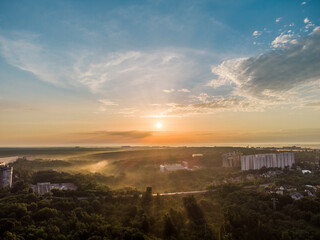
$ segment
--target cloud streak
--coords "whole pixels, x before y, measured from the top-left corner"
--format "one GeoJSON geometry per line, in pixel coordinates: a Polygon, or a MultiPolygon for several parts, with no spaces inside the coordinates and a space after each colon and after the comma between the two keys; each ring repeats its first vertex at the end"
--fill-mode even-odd
{"type": "Polygon", "coordinates": [[[244,143],[248,144],[253,143],[255,144],[260,143],[286,143],[284,144],[292,143],[294,144],[304,142],[307,138],[310,144],[312,142],[318,143],[320,140],[320,128],[304,128],[302,129],[285,129],[266,131],[202,131],[174,132],[159,131],[157,132],[139,132],[135,131],[129,132],[91,132],[74,134],[75,138],[74,142],[78,143],[87,144],[97,143],[104,144],[125,144],[132,143],[139,144],[168,145],[202,143],[211,144],[220,143],[244,143]]]}
{"type": "Polygon", "coordinates": [[[90,137],[95,137],[102,138],[100,137],[108,138],[114,136],[118,136],[127,139],[136,139],[145,138],[153,135],[151,131],[97,131],[95,132],[86,132],[76,133],[75,135],[85,136],[90,137]]]}
{"type": "Polygon", "coordinates": [[[12,65],[22,70],[30,72],[36,76],[41,80],[55,85],[61,87],[65,87],[69,84],[68,81],[71,75],[66,68],[62,67],[67,57],[61,58],[61,56],[47,52],[46,47],[43,47],[38,41],[38,36],[34,34],[27,33],[23,33],[17,34],[17,33],[10,37],[0,36],[0,52],[7,62],[12,65]]]}
{"type": "Polygon", "coordinates": [[[180,117],[184,117],[197,114],[213,114],[218,112],[227,111],[262,111],[262,108],[252,102],[242,98],[230,97],[218,97],[210,96],[205,93],[201,93],[200,95],[194,98],[196,102],[189,104],[183,104],[173,103],[165,105],[165,109],[159,110],[156,113],[143,116],[143,117],[152,118],[180,117]]]}
{"type": "MultiPolygon", "coordinates": [[[[174,91],[183,93],[187,93],[191,90],[184,88],[184,84],[205,75],[210,76],[209,64],[204,66],[203,62],[208,53],[194,49],[163,48],[152,50],[148,50],[101,52],[76,50],[69,50],[69,52],[53,51],[42,43],[39,36],[25,33],[18,34],[8,34],[5,36],[0,36],[0,53],[8,63],[20,69],[34,74],[40,80],[64,88],[86,88],[92,93],[100,97],[107,96],[110,101],[117,95],[125,95],[129,98],[135,97],[152,98],[162,91],[169,93],[174,91]],[[142,96],[139,91],[144,89],[148,89],[142,96]]],[[[204,82],[209,79],[199,79],[204,82]]]]}

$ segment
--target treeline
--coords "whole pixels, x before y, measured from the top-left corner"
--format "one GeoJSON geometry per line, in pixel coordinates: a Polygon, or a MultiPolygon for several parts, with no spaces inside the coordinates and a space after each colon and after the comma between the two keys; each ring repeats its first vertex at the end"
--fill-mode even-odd
{"type": "Polygon", "coordinates": [[[19,192],[5,196],[0,199],[0,239],[118,239],[199,239],[215,239],[213,233],[202,209],[195,198],[193,196],[180,199],[165,199],[159,196],[153,198],[150,192],[144,193],[142,197],[103,198],[94,195],[84,200],[80,200],[76,197],[63,199],[57,198],[48,199],[28,192],[28,189],[22,189],[19,192]]]}
{"type": "Polygon", "coordinates": [[[318,193],[318,197],[305,197],[297,201],[293,200],[289,195],[274,195],[258,192],[245,190],[236,186],[228,185],[218,188],[218,193],[219,201],[223,209],[224,215],[224,222],[221,228],[223,239],[241,239],[245,240],[266,239],[293,240],[306,239],[313,240],[320,239],[320,198],[318,193]]]}
{"type": "Polygon", "coordinates": [[[188,239],[220,239],[224,240],[231,239],[247,240],[266,239],[292,240],[305,239],[313,240],[320,239],[320,197],[306,197],[295,202],[290,196],[273,195],[244,189],[239,185],[232,185],[228,184],[217,187],[215,192],[204,195],[182,197],[176,196],[170,197],[152,196],[150,191],[145,192],[141,198],[137,195],[120,197],[123,192],[111,192],[119,197],[105,197],[93,193],[85,199],[80,199],[75,196],[67,198],[51,197],[40,197],[30,192],[26,183],[24,189],[21,185],[17,193],[3,195],[0,199],[0,239],[188,239]]]}

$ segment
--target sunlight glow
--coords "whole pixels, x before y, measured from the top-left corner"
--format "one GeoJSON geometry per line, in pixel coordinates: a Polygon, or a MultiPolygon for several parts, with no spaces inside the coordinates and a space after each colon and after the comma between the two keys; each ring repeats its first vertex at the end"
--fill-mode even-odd
{"type": "Polygon", "coordinates": [[[162,127],[162,123],[161,122],[157,122],[156,124],[156,128],[159,129],[163,128],[162,127]]]}

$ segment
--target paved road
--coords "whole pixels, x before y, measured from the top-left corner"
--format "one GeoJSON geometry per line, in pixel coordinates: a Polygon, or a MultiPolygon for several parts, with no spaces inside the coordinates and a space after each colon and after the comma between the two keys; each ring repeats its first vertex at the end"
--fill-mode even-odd
{"type": "MultiPolygon", "coordinates": [[[[216,190],[199,190],[197,191],[193,191],[179,192],[163,193],[158,194],[161,196],[168,196],[181,195],[196,194],[203,194],[208,192],[212,192],[216,190]]],[[[152,196],[157,196],[157,194],[152,194],[152,196]]]]}
{"type": "MultiPolygon", "coordinates": [[[[197,191],[191,191],[179,192],[163,193],[159,193],[160,196],[167,196],[184,195],[201,194],[203,194],[209,192],[213,192],[217,190],[199,190],[197,191]]],[[[135,197],[135,195],[131,195],[129,194],[127,195],[112,195],[113,198],[132,197],[135,197]]],[[[59,199],[70,199],[73,197],[54,197],[52,198],[59,199]]],[[[89,199],[89,197],[77,197],[78,200],[85,200],[89,199]]],[[[155,197],[159,194],[152,194],[153,197],[155,197]]],[[[102,196],[103,200],[104,199],[108,196],[102,196]]],[[[140,194],[139,196],[141,199],[142,195],[142,194],[140,194]]],[[[94,198],[98,199],[101,197],[96,197],[94,198]]]]}

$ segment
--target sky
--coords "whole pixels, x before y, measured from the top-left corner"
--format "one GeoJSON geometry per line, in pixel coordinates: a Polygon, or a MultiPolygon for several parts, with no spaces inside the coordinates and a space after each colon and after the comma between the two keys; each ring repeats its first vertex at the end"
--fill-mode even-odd
{"type": "Polygon", "coordinates": [[[302,1],[289,0],[285,1],[229,0],[178,1],[150,0],[142,1],[32,1],[1,0],[0,8],[0,146],[117,145],[211,145],[238,143],[320,143],[320,0],[302,1]]]}

